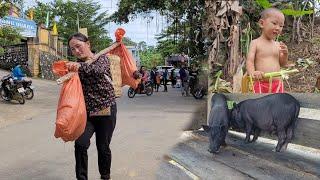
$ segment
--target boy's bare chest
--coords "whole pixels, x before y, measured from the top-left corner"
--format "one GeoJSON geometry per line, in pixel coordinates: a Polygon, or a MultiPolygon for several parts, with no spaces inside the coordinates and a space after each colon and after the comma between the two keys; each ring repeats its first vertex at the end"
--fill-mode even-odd
{"type": "Polygon", "coordinates": [[[279,49],[278,45],[274,44],[276,43],[271,44],[267,44],[261,43],[263,44],[258,45],[256,55],[256,57],[261,58],[278,58],[279,56],[279,49]]]}

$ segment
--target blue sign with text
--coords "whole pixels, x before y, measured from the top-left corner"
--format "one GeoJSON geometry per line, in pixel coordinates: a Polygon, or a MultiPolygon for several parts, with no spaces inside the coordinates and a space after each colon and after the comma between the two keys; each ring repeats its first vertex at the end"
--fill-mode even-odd
{"type": "Polygon", "coordinates": [[[11,26],[15,28],[19,29],[20,34],[24,37],[36,37],[37,31],[37,26],[35,22],[31,20],[24,19],[11,16],[6,16],[1,19],[0,20],[0,26],[7,25],[11,26]]]}

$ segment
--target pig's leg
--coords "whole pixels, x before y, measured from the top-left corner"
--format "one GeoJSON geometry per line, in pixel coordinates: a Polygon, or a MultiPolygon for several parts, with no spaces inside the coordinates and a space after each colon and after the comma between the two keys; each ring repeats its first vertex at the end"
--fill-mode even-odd
{"type": "Polygon", "coordinates": [[[245,142],[248,143],[250,142],[250,136],[252,132],[252,129],[253,127],[251,123],[246,123],[246,135],[245,142]]]}
{"type": "Polygon", "coordinates": [[[255,142],[258,138],[260,134],[261,130],[260,129],[256,127],[254,131],[254,136],[251,142],[255,142]]]}
{"type": "Polygon", "coordinates": [[[278,143],[276,147],[276,152],[280,152],[280,151],[286,140],[286,133],[285,129],[280,129],[282,130],[277,130],[278,139],[278,143]]]}
{"type": "Polygon", "coordinates": [[[286,132],[286,140],[282,148],[281,147],[281,151],[283,151],[287,149],[287,148],[288,143],[290,143],[293,137],[294,133],[294,125],[289,125],[286,132]]]}
{"type": "Polygon", "coordinates": [[[225,141],[225,140],[221,143],[221,147],[222,146],[226,147],[227,145],[225,141]]]}

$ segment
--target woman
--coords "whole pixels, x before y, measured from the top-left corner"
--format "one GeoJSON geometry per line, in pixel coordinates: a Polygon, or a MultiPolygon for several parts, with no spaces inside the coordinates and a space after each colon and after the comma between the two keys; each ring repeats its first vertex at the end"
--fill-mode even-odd
{"type": "Polygon", "coordinates": [[[96,138],[96,143],[98,154],[98,163],[101,179],[110,179],[111,153],[109,146],[116,123],[116,116],[117,110],[116,106],[114,89],[112,85],[111,78],[110,65],[109,60],[106,55],[102,55],[95,61],[91,64],[85,62],[94,58],[94,54],[91,50],[90,42],[86,36],[80,33],[76,33],[68,38],[68,44],[72,54],[79,60],[76,62],[71,62],[67,63],[67,66],[70,71],[78,71],[82,86],[86,105],[87,115],[87,121],[85,131],[75,142],[76,175],[77,179],[85,180],[88,179],[88,159],[87,150],[90,145],[90,139],[95,132],[96,138]]]}
{"type": "Polygon", "coordinates": [[[145,83],[147,82],[148,78],[148,73],[146,71],[145,66],[141,66],[139,72],[141,75],[141,91],[144,92],[145,90],[145,83]]]}

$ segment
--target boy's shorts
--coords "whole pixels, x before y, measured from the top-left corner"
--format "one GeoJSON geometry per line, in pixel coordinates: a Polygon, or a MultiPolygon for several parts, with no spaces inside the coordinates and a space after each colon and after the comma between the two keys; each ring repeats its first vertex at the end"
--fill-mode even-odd
{"type": "Polygon", "coordinates": [[[278,80],[272,80],[272,83],[270,87],[269,81],[264,80],[260,81],[258,81],[258,80],[254,82],[254,93],[284,93],[283,81],[276,79],[278,80]]]}

